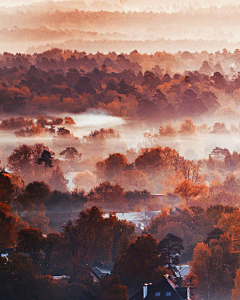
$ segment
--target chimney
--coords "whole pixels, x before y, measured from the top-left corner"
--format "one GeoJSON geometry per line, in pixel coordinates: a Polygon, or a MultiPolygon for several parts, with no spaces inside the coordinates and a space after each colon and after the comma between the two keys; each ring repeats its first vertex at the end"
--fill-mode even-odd
{"type": "Polygon", "coordinates": [[[144,300],[147,296],[148,289],[148,285],[146,282],[143,286],[143,298],[144,300]]]}
{"type": "Polygon", "coordinates": [[[144,300],[147,296],[148,292],[148,285],[152,285],[152,283],[145,283],[143,286],[143,298],[144,300]]]}

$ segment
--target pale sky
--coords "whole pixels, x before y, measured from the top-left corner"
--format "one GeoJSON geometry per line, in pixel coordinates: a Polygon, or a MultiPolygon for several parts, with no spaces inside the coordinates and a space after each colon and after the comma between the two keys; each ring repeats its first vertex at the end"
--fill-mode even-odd
{"type": "MultiPolygon", "coordinates": [[[[163,8],[168,7],[168,8],[174,5],[180,6],[182,5],[187,6],[185,7],[191,6],[194,8],[215,6],[220,7],[226,5],[240,5],[240,4],[239,0],[198,0],[167,0],[169,1],[161,0],[150,0],[146,1],[142,1],[149,4],[148,5],[149,7],[154,6],[162,6],[163,8]]],[[[4,0],[0,0],[0,6],[8,7],[12,7],[22,5],[26,5],[38,2],[45,2],[41,0],[8,0],[10,1],[4,0]]],[[[121,4],[127,7],[128,6],[128,2],[135,2],[132,0],[105,0],[102,2],[105,2],[109,4],[121,4]]],[[[86,3],[89,4],[97,0],[85,0],[86,3]]],[[[136,9],[140,1],[135,0],[136,4],[136,9]]],[[[53,1],[56,2],[58,1],[53,1]]]]}

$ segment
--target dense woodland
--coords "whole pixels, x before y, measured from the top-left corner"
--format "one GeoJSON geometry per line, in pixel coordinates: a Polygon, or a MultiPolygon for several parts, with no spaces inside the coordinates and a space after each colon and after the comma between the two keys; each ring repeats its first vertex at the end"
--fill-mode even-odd
{"type": "Polygon", "coordinates": [[[54,113],[66,112],[77,113],[83,112],[90,108],[101,109],[118,116],[135,118],[147,120],[166,120],[184,117],[198,117],[204,115],[211,115],[217,112],[223,114],[234,114],[239,105],[239,92],[240,82],[238,73],[239,69],[240,50],[231,53],[226,50],[212,54],[206,52],[198,53],[180,52],[174,55],[163,52],[158,52],[153,55],[141,55],[136,50],[127,55],[118,55],[113,52],[106,55],[100,53],[87,55],[83,52],[63,51],[59,49],[54,49],[40,54],[29,55],[4,53],[0,58],[1,97],[0,102],[2,113],[37,115],[46,111],[54,113]]]}
{"type": "Polygon", "coordinates": [[[193,54],[189,53],[142,55],[135,51],[128,55],[107,54],[89,54],[56,49],[41,54],[29,55],[4,53],[0,58],[0,92],[1,114],[0,132],[4,138],[14,141],[14,146],[7,146],[3,139],[0,151],[1,160],[0,185],[0,249],[13,248],[13,252],[0,260],[0,281],[1,299],[37,299],[41,300],[54,299],[127,299],[146,282],[157,283],[165,273],[180,285],[190,285],[193,299],[238,299],[240,288],[240,221],[240,152],[216,146],[209,153],[208,158],[190,159],[180,154],[178,150],[169,145],[183,138],[203,137],[214,140],[239,135],[239,125],[234,118],[238,116],[240,78],[238,73],[239,49],[232,53],[226,51],[212,54],[205,53],[193,54]],[[148,130],[142,133],[144,141],[135,148],[129,148],[121,130],[109,127],[93,130],[86,134],[80,134],[75,117],[91,108],[104,111],[115,117],[122,117],[126,122],[125,129],[135,130],[134,124],[130,126],[127,122],[134,121],[148,130]],[[143,230],[129,221],[117,219],[116,212],[142,212],[161,211],[155,218],[146,214],[147,224],[143,230]],[[97,285],[89,275],[89,267],[100,266],[113,270],[111,276],[102,278],[97,285]],[[192,270],[184,281],[178,277],[176,266],[181,263],[189,263],[192,270]],[[201,68],[197,70],[182,71],[191,60],[192,65],[202,59],[201,68]],[[178,70],[169,68],[167,73],[161,66],[160,60],[178,65],[178,70]],[[71,173],[77,173],[73,180],[74,188],[70,191],[66,175],[71,173]],[[65,275],[70,276],[59,281],[53,279],[52,275],[65,275]],[[231,126],[220,118],[228,114],[231,118],[231,126]],[[216,118],[213,124],[204,121],[210,116],[216,118]],[[162,200],[155,194],[163,194],[162,200]],[[234,61],[235,69],[229,67],[234,61]]]}
{"type": "MultiPolygon", "coordinates": [[[[4,299],[21,299],[22,295],[27,299],[65,299],[71,297],[78,299],[105,299],[106,294],[117,299],[127,299],[127,287],[129,294],[141,287],[142,282],[158,282],[164,274],[168,273],[175,278],[176,274],[176,264],[189,262],[193,270],[183,283],[177,279],[178,284],[187,284],[196,288],[192,295],[206,298],[210,292],[211,299],[231,299],[231,293],[238,295],[238,290],[239,245],[239,202],[240,192],[238,175],[239,154],[226,151],[225,159],[220,161],[215,158],[196,162],[183,159],[175,149],[161,147],[146,149],[130,164],[124,154],[114,153],[104,160],[96,163],[95,174],[100,183],[87,192],[77,188],[71,192],[67,191],[66,182],[61,168],[71,168],[72,163],[81,165],[81,156],[75,148],[62,150],[65,160],[59,161],[53,157],[54,153],[41,143],[33,146],[23,145],[15,149],[8,159],[8,172],[2,170],[0,175],[1,189],[1,248],[13,248],[17,249],[7,259],[1,258],[1,288],[4,292],[4,299]],[[120,220],[114,215],[114,211],[148,211],[161,209],[161,214],[150,220],[150,224],[142,231],[130,222],[120,220]],[[168,191],[161,202],[150,192],[131,182],[130,178],[139,183],[138,175],[157,188],[161,183],[168,191]],[[111,277],[102,279],[100,284],[93,283],[89,273],[88,266],[103,266],[113,270],[111,277]],[[50,275],[64,274],[71,277],[62,283],[53,280],[50,275]],[[23,293],[24,287],[34,280],[32,288],[23,293]],[[205,179],[212,176],[216,177],[208,186],[205,179]],[[109,217],[103,217],[103,211],[112,211],[109,217]],[[130,188],[125,190],[120,184],[115,182],[121,182],[130,188]],[[173,244],[169,249],[169,241],[173,244]],[[17,278],[19,285],[14,283],[17,278]],[[225,178],[222,182],[220,175],[225,178]],[[205,283],[209,284],[208,290],[205,283]]],[[[80,175],[80,183],[86,175],[83,171],[80,175]]]]}

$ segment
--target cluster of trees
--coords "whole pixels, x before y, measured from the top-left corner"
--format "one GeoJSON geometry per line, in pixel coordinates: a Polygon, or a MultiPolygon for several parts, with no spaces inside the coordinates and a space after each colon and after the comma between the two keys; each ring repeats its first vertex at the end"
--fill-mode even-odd
{"type": "Polygon", "coordinates": [[[207,124],[198,125],[200,126],[195,125],[192,119],[185,119],[181,124],[177,125],[172,124],[170,123],[166,125],[161,125],[158,131],[158,133],[152,133],[151,131],[147,132],[144,133],[144,136],[147,141],[152,143],[155,141],[156,142],[158,138],[163,137],[169,137],[184,136],[191,135],[193,136],[199,134],[231,134],[229,133],[235,134],[239,134],[240,130],[239,126],[237,127],[236,125],[232,124],[230,129],[227,129],[227,127],[225,123],[221,123],[217,122],[212,126],[208,126],[207,124]]]}
{"type": "MultiPolygon", "coordinates": [[[[238,173],[240,158],[237,152],[230,153],[227,149],[216,148],[207,160],[192,161],[184,158],[175,150],[169,147],[159,147],[148,149],[144,149],[140,152],[128,151],[126,155],[119,153],[110,154],[107,158],[99,161],[100,158],[82,159],[82,153],[88,153],[90,145],[99,147],[106,142],[106,138],[113,139],[118,139],[118,134],[111,130],[100,129],[79,140],[80,147],[67,147],[60,152],[58,159],[48,147],[43,144],[27,145],[22,145],[14,149],[8,160],[7,167],[13,174],[4,176],[9,176],[14,185],[14,190],[4,194],[17,199],[15,190],[22,191],[24,182],[25,187],[33,182],[46,182],[49,191],[57,190],[66,195],[68,190],[65,174],[75,172],[73,183],[75,187],[86,199],[86,205],[99,205],[107,209],[118,211],[145,208],[156,210],[162,205],[153,195],[157,192],[164,192],[167,205],[175,206],[182,203],[189,205],[200,205],[204,207],[217,204],[230,205],[239,205],[240,194],[238,173]],[[129,158],[134,158],[130,164],[129,158]],[[132,198],[129,198],[130,193],[132,198]]],[[[8,187],[3,185],[3,191],[7,191],[8,187]]],[[[43,200],[44,205],[47,205],[47,201],[43,200]]]]}
{"type": "Polygon", "coordinates": [[[166,232],[170,232],[182,239],[184,248],[183,253],[180,257],[181,262],[190,261],[191,271],[184,283],[195,287],[195,293],[194,300],[196,296],[202,299],[237,299],[239,296],[239,271],[236,271],[239,267],[239,210],[235,207],[217,205],[204,209],[199,206],[179,209],[175,212],[164,211],[152,220],[146,232],[152,233],[160,243],[166,232]]]}
{"type": "Polygon", "coordinates": [[[2,120],[1,124],[3,129],[7,129],[10,130],[16,128],[22,128],[15,132],[16,137],[29,137],[41,135],[45,135],[48,133],[53,134],[57,133],[57,136],[61,136],[65,135],[65,137],[69,136],[73,137],[73,136],[68,129],[65,129],[65,127],[61,127],[57,130],[54,128],[58,125],[65,125],[69,126],[74,125],[76,124],[72,118],[68,116],[64,118],[65,119],[59,117],[55,118],[54,119],[53,117],[51,121],[46,120],[45,116],[39,115],[37,117],[36,124],[32,119],[20,117],[16,118],[12,117],[11,118],[2,120]],[[27,127],[24,129],[23,127],[27,125],[31,125],[31,127],[27,127]]]}
{"type": "Polygon", "coordinates": [[[49,232],[46,236],[35,225],[31,227],[15,214],[9,214],[9,206],[1,204],[1,232],[0,239],[2,248],[14,246],[14,251],[7,259],[0,257],[1,296],[5,299],[20,299],[24,295],[26,300],[35,297],[49,300],[55,290],[60,289],[52,299],[65,299],[66,296],[73,295],[73,299],[95,299],[104,300],[107,294],[110,299],[127,299],[127,287],[131,289],[140,288],[144,281],[152,279],[156,282],[166,273],[176,272],[175,266],[178,262],[178,257],[183,249],[182,240],[170,234],[158,244],[152,234],[136,236],[133,224],[120,220],[113,214],[106,218],[103,217],[103,212],[95,206],[80,212],[74,221],[70,220],[62,226],[61,232],[49,232]],[[89,267],[107,265],[112,271],[112,275],[108,278],[102,278],[99,284],[94,284],[93,279],[89,275],[89,267]],[[61,285],[50,276],[56,274],[64,274],[69,276],[68,280],[64,280],[61,285]],[[21,226],[16,222],[9,227],[10,219],[17,219],[21,226]],[[26,290],[26,286],[33,281],[33,285],[26,290]],[[172,246],[169,254],[169,242],[172,246]],[[52,292],[48,294],[51,288],[52,292]],[[42,292],[40,287],[44,289],[42,292]]]}
{"type": "MultiPolygon", "coordinates": [[[[9,174],[5,171],[0,172],[1,230],[0,239],[2,247],[12,247],[16,245],[18,253],[26,253],[28,258],[18,254],[9,262],[2,262],[2,279],[11,282],[26,272],[21,268],[12,276],[12,270],[18,262],[20,266],[25,263],[32,270],[28,280],[36,279],[35,284],[40,285],[59,286],[46,274],[67,273],[72,280],[62,286],[62,294],[66,296],[67,290],[88,295],[89,290],[101,289],[102,294],[106,285],[110,290],[115,288],[126,296],[126,285],[130,292],[141,286],[144,281],[157,282],[164,274],[169,273],[174,277],[177,273],[175,266],[180,262],[186,262],[192,259],[192,272],[187,279],[188,284],[195,284],[197,293],[205,299],[217,299],[224,296],[226,300],[233,288],[233,296],[238,287],[238,267],[240,236],[239,222],[240,218],[239,210],[240,188],[238,174],[239,154],[235,152],[231,154],[227,149],[214,149],[226,155],[224,159],[219,160],[213,155],[206,160],[196,162],[185,159],[170,147],[143,149],[131,164],[125,155],[118,153],[110,154],[107,158],[97,162],[94,175],[96,179],[89,191],[76,190],[70,193],[63,189],[67,186],[60,166],[70,163],[82,165],[81,154],[73,147],[68,147],[59,153],[65,160],[58,161],[51,150],[42,144],[36,144],[32,146],[23,145],[15,149],[8,159],[8,167],[13,173],[9,174]],[[157,207],[163,211],[152,220],[141,236],[136,237],[133,224],[118,220],[114,214],[104,219],[103,213],[97,206],[109,211],[136,210],[143,208],[151,210],[157,207]],[[106,278],[97,287],[83,280],[89,279],[84,265],[102,262],[113,270],[113,277],[106,278]],[[143,185],[164,187],[169,191],[162,202],[138,185],[141,180],[145,180],[143,185]],[[172,244],[171,253],[166,251],[170,239],[172,244]],[[175,209],[163,209],[163,205],[175,207],[175,209]],[[35,245],[30,247],[28,243],[29,238],[35,245]],[[219,284],[224,287],[224,291],[217,288],[219,284]],[[32,182],[35,177],[39,179],[32,182]],[[221,176],[217,177],[218,171],[221,176]]],[[[99,130],[83,138],[100,140],[109,135],[117,139],[117,134],[112,130],[99,130]]],[[[9,290],[5,289],[7,297],[15,299],[10,292],[11,284],[7,285],[9,290]]],[[[35,294],[37,289],[35,285],[29,297],[35,294]]]]}
{"type": "Polygon", "coordinates": [[[214,230],[215,226],[221,227],[226,233],[226,225],[224,229],[222,223],[223,225],[226,216],[234,216],[238,210],[238,209],[230,206],[217,205],[211,206],[205,209],[201,206],[197,206],[183,207],[182,209],[178,208],[174,211],[170,210],[163,210],[156,218],[152,219],[149,226],[145,230],[149,233],[153,234],[158,241],[164,238],[166,232],[170,232],[173,234],[182,238],[184,247],[184,250],[181,257],[181,261],[185,262],[189,261],[192,257],[193,250],[197,244],[202,241],[206,238],[208,233],[214,230]]]}
{"type": "Polygon", "coordinates": [[[234,300],[238,296],[239,282],[239,262],[240,230],[239,226],[240,214],[239,208],[219,205],[205,209],[199,206],[182,208],[175,211],[163,210],[156,218],[152,219],[150,224],[141,235],[136,236],[133,224],[120,220],[113,214],[103,218],[103,212],[96,206],[81,211],[74,221],[70,220],[64,224],[59,232],[50,231],[47,235],[43,235],[42,231],[37,228],[38,224],[34,223],[30,226],[7,204],[1,202],[0,211],[1,232],[0,239],[2,249],[16,245],[16,249],[7,259],[0,257],[0,266],[1,288],[3,299],[19,299],[20,295],[25,295],[26,300],[36,296],[40,299],[63,299],[68,296],[90,299],[103,300],[108,295],[109,299],[127,299],[127,289],[130,294],[141,288],[142,284],[146,282],[158,283],[164,274],[168,274],[179,284],[194,286],[196,294],[203,299],[231,299],[231,290],[234,300]],[[102,278],[97,285],[89,275],[89,267],[102,265],[112,269],[112,275],[108,278],[102,278]],[[181,262],[186,262],[190,260],[191,271],[184,282],[176,277],[178,273],[176,266],[181,262]],[[48,275],[66,274],[69,278],[58,282],[48,275]],[[24,289],[30,282],[34,282],[29,289],[24,289]]]}
{"type": "MultiPolygon", "coordinates": [[[[227,149],[215,148],[208,160],[194,161],[183,159],[176,150],[169,147],[157,147],[140,151],[128,150],[126,154],[114,153],[105,158],[96,158],[93,163],[93,172],[86,171],[75,178],[75,184],[79,189],[68,193],[64,173],[74,168],[85,169],[82,153],[83,146],[77,147],[69,146],[58,149],[61,160],[44,144],[36,144],[32,146],[24,145],[15,148],[9,157],[7,166],[10,173],[3,170],[0,174],[0,221],[1,225],[0,244],[2,248],[16,246],[16,253],[7,261],[1,258],[0,273],[5,299],[18,299],[16,295],[21,292],[22,287],[34,281],[25,299],[39,298],[46,299],[52,295],[48,290],[57,291],[60,300],[73,295],[87,299],[99,296],[101,300],[114,293],[120,298],[127,299],[127,288],[130,293],[141,286],[145,281],[157,282],[164,274],[169,273],[173,278],[177,275],[176,264],[191,260],[192,272],[186,280],[187,284],[196,286],[198,296],[207,299],[229,299],[233,288],[233,298],[239,291],[239,260],[240,230],[239,226],[240,214],[238,209],[240,200],[239,167],[240,155],[236,152],[231,153],[227,149]],[[125,221],[118,220],[113,213],[105,219],[99,205],[106,211],[122,211],[157,210],[161,209],[161,213],[150,221],[150,225],[138,237],[134,231],[134,225],[125,221]],[[112,277],[104,278],[96,286],[89,277],[86,264],[92,266],[103,265],[112,269],[112,277]],[[61,286],[49,276],[61,273],[71,276],[61,286]],[[152,193],[165,190],[165,199],[161,201],[152,193]],[[87,184],[92,179],[92,183],[84,192],[81,188],[85,177],[87,184]],[[38,287],[44,288],[47,293],[40,296],[38,287]],[[21,279],[23,284],[13,284],[21,279]]],[[[108,139],[119,140],[119,134],[111,129],[100,129],[85,136],[78,141],[88,149],[89,144],[101,146],[108,139]]],[[[38,117],[37,122],[43,127],[49,127],[60,122],[65,126],[75,121],[66,119],[47,121],[42,117],[38,117]]],[[[15,119],[4,124],[25,123],[28,119],[15,119]]],[[[181,127],[184,132],[187,125],[194,126],[191,122],[184,122],[181,127]]]]}
{"type": "Polygon", "coordinates": [[[212,238],[209,244],[199,243],[194,250],[193,257],[193,261],[191,262],[192,270],[189,276],[191,280],[191,276],[197,278],[198,282],[197,292],[199,296],[205,299],[231,299],[231,291],[233,288],[233,296],[235,292],[234,287],[234,280],[237,268],[239,268],[239,252],[233,251],[232,244],[233,240],[230,236],[226,234],[222,234],[217,238],[212,238]]]}
{"type": "MultiPolygon", "coordinates": [[[[22,145],[14,149],[12,153],[8,158],[7,169],[20,177],[27,184],[33,181],[46,181],[53,189],[57,189],[62,191],[66,191],[66,182],[63,175],[70,171],[80,172],[85,171],[84,167],[88,160],[81,160],[82,153],[88,153],[89,148],[99,146],[96,150],[98,152],[101,145],[105,144],[106,140],[105,136],[110,139],[114,139],[118,138],[113,130],[102,130],[96,131],[88,136],[83,137],[79,142],[80,153],[75,147],[67,147],[59,153],[59,158],[54,157],[54,152],[43,144],[36,144],[32,146],[28,145],[22,145]],[[45,153],[51,156],[41,157],[45,153]],[[49,159],[53,162],[49,165],[49,159]],[[59,160],[62,155],[63,159],[59,160]]],[[[151,191],[157,190],[154,184],[159,187],[158,179],[163,177],[163,172],[171,169],[177,164],[177,160],[181,158],[176,151],[170,148],[163,148],[160,147],[149,150],[145,149],[142,154],[138,155],[134,163],[130,164],[125,155],[118,153],[110,154],[109,157],[102,161],[98,161],[98,158],[89,163],[91,170],[94,171],[94,176],[90,175],[88,178],[92,177],[92,182],[97,184],[108,181],[114,186],[120,184],[126,190],[130,191],[147,189],[151,191]],[[158,178],[155,178],[156,173],[159,173],[158,178]]],[[[79,174],[79,180],[75,180],[76,187],[80,189],[86,189],[80,180],[91,173],[86,171],[83,175],[79,174]]]]}
{"type": "MultiPolygon", "coordinates": [[[[89,108],[95,108],[104,109],[118,116],[147,119],[149,120],[168,119],[187,116],[192,117],[207,114],[212,114],[222,106],[225,110],[231,103],[231,110],[238,104],[239,84],[239,76],[235,76],[232,80],[225,76],[223,71],[210,72],[211,66],[205,62],[199,72],[186,72],[182,74],[163,73],[161,68],[158,64],[151,70],[147,70],[142,74],[142,68],[136,61],[140,60],[141,55],[135,52],[128,57],[111,53],[107,55],[99,54],[94,56],[76,52],[70,55],[57,49],[34,56],[12,55],[7,53],[2,56],[0,73],[1,83],[1,96],[0,101],[2,112],[11,113],[21,113],[36,114],[36,112],[52,111],[80,113],[89,108]],[[232,98],[230,102],[224,102],[223,93],[226,99],[232,98]]],[[[232,55],[237,58],[239,53],[232,55]]]]}
{"type": "MultiPolygon", "coordinates": [[[[93,278],[89,274],[89,268],[87,262],[92,266],[103,261],[107,263],[116,255],[122,238],[130,236],[134,234],[134,228],[133,224],[129,224],[125,221],[120,221],[113,215],[105,219],[102,216],[103,212],[96,207],[90,209],[80,212],[78,219],[73,222],[69,220],[67,224],[63,226],[63,231],[60,233],[50,233],[45,237],[39,229],[26,226],[18,232],[15,241],[16,249],[7,259],[0,257],[0,274],[1,282],[0,286],[2,299],[22,299],[22,297],[29,300],[34,298],[43,299],[64,299],[68,298],[75,299],[96,299],[104,300],[107,293],[109,297],[115,297],[120,296],[121,299],[127,300],[127,288],[120,283],[118,276],[112,276],[108,279],[103,278],[98,286],[93,282],[93,278]],[[70,276],[68,280],[63,280],[57,281],[49,274],[54,275],[64,274],[70,276]]],[[[2,247],[9,246],[3,236],[1,236],[2,247]]],[[[5,226],[8,231],[9,236],[11,231],[9,227],[5,226]]],[[[1,220],[3,214],[1,209],[1,220]]]]}

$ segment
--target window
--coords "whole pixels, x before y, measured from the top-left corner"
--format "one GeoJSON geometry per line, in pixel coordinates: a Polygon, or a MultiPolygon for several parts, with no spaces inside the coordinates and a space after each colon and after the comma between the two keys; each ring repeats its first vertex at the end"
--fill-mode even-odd
{"type": "Polygon", "coordinates": [[[166,292],[166,296],[171,296],[171,292],[166,292]]]}
{"type": "Polygon", "coordinates": [[[161,292],[155,292],[155,297],[160,297],[161,296],[161,292]]]}

